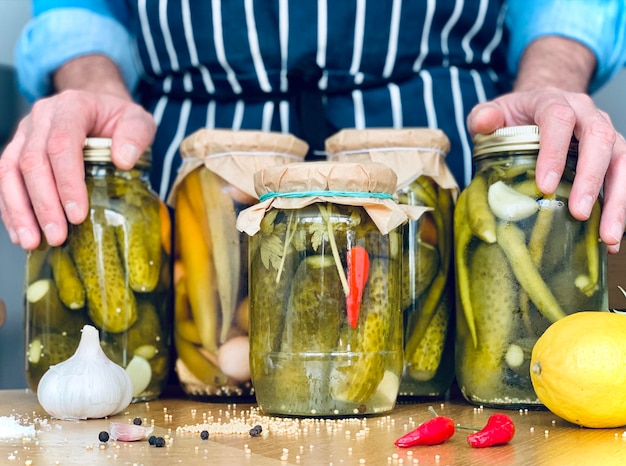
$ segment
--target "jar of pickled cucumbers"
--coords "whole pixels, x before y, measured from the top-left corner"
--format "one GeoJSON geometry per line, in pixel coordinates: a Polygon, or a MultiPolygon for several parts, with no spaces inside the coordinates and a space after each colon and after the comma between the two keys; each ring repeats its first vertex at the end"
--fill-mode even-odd
{"type": "Polygon", "coordinates": [[[289,134],[255,131],[238,131],[201,129],[184,139],[180,147],[183,162],[172,189],[172,194],[168,200],[175,213],[174,256],[174,344],[176,351],[175,370],[182,390],[191,397],[213,401],[254,401],[254,388],[250,380],[248,323],[249,319],[247,236],[236,229],[236,217],[240,211],[258,202],[253,176],[255,172],[265,167],[286,164],[303,160],[309,146],[305,142],[289,134]]]}
{"type": "Polygon", "coordinates": [[[568,199],[574,178],[577,155],[577,143],[571,144],[564,173],[555,194],[540,193],[535,182],[535,169],[540,141],[538,129],[535,125],[499,129],[491,135],[479,135],[475,137],[474,160],[477,174],[459,197],[455,211],[454,224],[456,251],[457,295],[456,374],[460,389],[467,400],[480,405],[508,408],[542,408],[530,381],[529,362],[533,345],[550,324],[570,313],[586,310],[608,310],[606,246],[599,240],[601,202],[597,201],[587,222],[576,220],[568,211],[568,199]]]}
{"type": "Polygon", "coordinates": [[[77,348],[84,324],[94,325],[99,331],[102,348],[110,359],[126,369],[133,382],[133,401],[154,399],[160,395],[169,375],[170,323],[170,254],[171,250],[170,217],[166,206],[151,189],[148,178],[152,153],[145,152],[132,170],[119,170],[111,162],[111,140],[106,138],[87,138],[83,150],[86,182],[90,205],[86,220],[78,225],[69,225],[68,238],[59,248],[44,244],[27,254],[25,288],[26,335],[26,377],[30,388],[35,392],[40,379],[50,366],[71,357],[77,348]]]}
{"type": "Polygon", "coordinates": [[[326,140],[326,151],[330,160],[343,161],[359,161],[368,160],[383,163],[393,168],[398,177],[397,194],[400,204],[427,207],[417,220],[411,220],[404,225],[402,253],[401,296],[401,308],[403,312],[404,342],[404,367],[398,399],[403,403],[432,398],[441,398],[447,395],[454,378],[454,288],[452,222],[454,204],[459,192],[458,186],[445,161],[450,145],[448,138],[439,130],[424,128],[407,128],[402,130],[391,129],[343,130],[326,140]]]}
{"type": "Polygon", "coordinates": [[[251,236],[249,249],[250,329],[251,374],[258,405],[266,414],[304,416],[353,416],[388,412],[395,406],[403,364],[400,286],[402,230],[398,227],[407,220],[407,213],[393,198],[397,176],[388,166],[374,163],[348,163],[312,162],[265,169],[255,174],[255,186],[262,202],[242,212],[238,218],[238,228],[251,236]]]}

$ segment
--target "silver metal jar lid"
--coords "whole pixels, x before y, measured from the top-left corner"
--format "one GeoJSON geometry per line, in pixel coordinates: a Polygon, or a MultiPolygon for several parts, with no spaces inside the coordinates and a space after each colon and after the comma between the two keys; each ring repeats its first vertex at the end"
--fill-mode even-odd
{"type": "Polygon", "coordinates": [[[501,128],[487,135],[477,134],[474,138],[474,157],[479,157],[495,153],[527,151],[539,151],[539,128],[535,125],[525,125],[523,126],[514,126],[501,128]]]}
{"type": "MultiPolygon", "coordinates": [[[[87,137],[83,145],[83,155],[85,161],[95,163],[111,163],[111,150],[112,142],[111,138],[91,137],[87,137]]],[[[135,165],[138,168],[149,168],[151,165],[151,149],[149,148],[144,152],[135,165]]]]}

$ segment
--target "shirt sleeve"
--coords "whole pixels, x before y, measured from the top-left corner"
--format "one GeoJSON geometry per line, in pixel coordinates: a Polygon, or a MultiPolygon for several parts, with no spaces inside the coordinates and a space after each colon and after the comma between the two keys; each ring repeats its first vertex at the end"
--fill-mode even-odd
{"type": "MultiPolygon", "coordinates": [[[[64,1],[68,6],[48,8],[51,1],[34,2],[41,5],[34,9],[35,15],[27,24],[19,37],[15,51],[15,61],[20,91],[31,101],[53,93],[52,75],[63,63],[80,56],[90,54],[102,54],[108,57],[118,65],[126,85],[132,91],[137,83],[139,74],[133,51],[131,36],[116,14],[107,9],[101,1],[95,1],[96,8],[73,7],[70,1],[64,1]]],[[[82,0],[81,4],[85,6],[88,2],[82,0]]]]}
{"type": "Polygon", "coordinates": [[[506,20],[510,35],[508,66],[512,73],[517,74],[519,61],[524,50],[531,42],[543,36],[560,36],[575,40],[587,46],[596,56],[597,66],[589,88],[591,92],[598,89],[616,74],[626,63],[626,3],[622,0],[509,0],[506,20]]]}

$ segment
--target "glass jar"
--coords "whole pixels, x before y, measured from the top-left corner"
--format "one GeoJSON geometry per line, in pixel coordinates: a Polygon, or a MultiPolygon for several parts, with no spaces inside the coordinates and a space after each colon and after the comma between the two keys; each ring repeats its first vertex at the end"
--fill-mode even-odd
{"type": "Polygon", "coordinates": [[[249,318],[247,237],[236,230],[236,218],[240,211],[258,202],[253,177],[255,172],[265,167],[302,161],[308,149],[308,145],[292,135],[257,131],[238,131],[201,129],[183,140],[180,147],[183,164],[177,175],[169,201],[175,212],[174,259],[174,288],[175,292],[174,343],[176,354],[175,370],[182,390],[191,397],[213,401],[254,401],[254,388],[250,380],[248,324],[249,318]]]}
{"type": "Polygon", "coordinates": [[[258,405],[267,414],[302,416],[350,416],[389,412],[395,405],[402,368],[402,341],[400,304],[401,229],[397,227],[407,219],[406,214],[392,198],[396,181],[394,172],[383,164],[312,162],[265,169],[254,175],[261,203],[242,212],[238,219],[238,228],[251,235],[249,248],[250,330],[251,373],[258,405]]]}
{"type": "Polygon", "coordinates": [[[391,129],[343,130],[326,140],[326,151],[330,160],[343,161],[361,161],[368,160],[383,163],[393,168],[398,177],[397,196],[401,204],[426,207],[419,217],[404,224],[401,284],[401,308],[403,312],[404,340],[404,367],[398,398],[400,402],[411,402],[446,397],[454,378],[454,286],[452,224],[454,204],[459,191],[458,186],[445,161],[450,145],[448,138],[439,130],[424,128],[407,128],[402,130],[391,129]]]}
{"type": "Polygon", "coordinates": [[[607,248],[599,239],[601,204],[597,200],[588,221],[577,221],[568,211],[568,199],[574,178],[577,155],[577,143],[571,145],[564,173],[556,192],[550,195],[540,193],[535,182],[535,169],[539,146],[539,132],[535,125],[499,129],[491,135],[478,135],[475,139],[474,160],[477,174],[459,197],[454,216],[457,282],[456,374],[460,389],[467,400],[480,405],[508,408],[542,408],[530,382],[529,363],[533,345],[551,323],[571,313],[584,310],[608,310],[608,297],[606,284],[607,248]]]}
{"type": "Polygon", "coordinates": [[[69,225],[67,240],[60,247],[51,247],[43,242],[39,248],[28,253],[26,263],[25,311],[26,315],[26,377],[30,388],[35,392],[40,379],[50,366],[71,357],[78,345],[84,324],[93,325],[99,330],[102,348],[109,358],[127,370],[133,383],[133,401],[154,399],[160,395],[169,375],[170,323],[170,262],[171,242],[169,213],[165,205],[151,189],[148,178],[151,156],[149,151],[145,152],[132,170],[120,170],[111,163],[111,140],[106,138],[88,138],[84,145],[85,179],[89,196],[90,208],[86,220],[79,225],[69,225]]]}

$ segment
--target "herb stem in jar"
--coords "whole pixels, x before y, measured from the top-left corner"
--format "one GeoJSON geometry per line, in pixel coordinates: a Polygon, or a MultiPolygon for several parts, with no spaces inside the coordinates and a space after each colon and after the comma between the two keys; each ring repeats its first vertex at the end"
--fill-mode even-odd
{"type": "Polygon", "coordinates": [[[332,208],[331,204],[327,204],[328,211],[325,207],[318,203],[318,207],[321,215],[326,225],[330,244],[333,256],[341,282],[343,290],[345,295],[348,296],[350,290],[347,279],[339,253],[335,239],[331,221],[330,220],[330,215],[332,212],[332,208]]]}
{"type": "Polygon", "coordinates": [[[296,232],[296,229],[294,225],[293,216],[294,215],[293,211],[290,211],[285,234],[285,240],[283,246],[283,250],[279,267],[277,272],[276,281],[277,285],[279,283],[281,278],[284,267],[288,247],[292,240],[296,232]]]}

